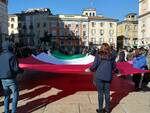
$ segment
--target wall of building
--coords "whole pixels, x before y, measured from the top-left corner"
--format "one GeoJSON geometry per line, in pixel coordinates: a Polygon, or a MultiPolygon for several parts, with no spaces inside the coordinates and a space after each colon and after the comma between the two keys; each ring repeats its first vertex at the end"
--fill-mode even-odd
{"type": "Polygon", "coordinates": [[[117,35],[116,37],[117,22],[110,21],[106,20],[93,20],[89,22],[89,41],[93,43],[94,44],[95,44],[99,45],[105,42],[110,43],[108,44],[112,44],[112,43],[116,45],[116,39],[117,35]],[[94,23],[94,27],[93,25],[94,23]],[[110,25],[111,23],[111,27],[110,25]]]}
{"type": "Polygon", "coordinates": [[[0,41],[1,43],[3,39],[4,41],[4,39],[8,33],[8,16],[7,5],[7,1],[5,0],[0,0],[0,41]]]}
{"type": "Polygon", "coordinates": [[[117,33],[118,38],[120,36],[124,36],[124,45],[122,46],[131,46],[132,47],[137,45],[138,31],[138,25],[137,21],[124,21],[118,24],[117,33]]]}
{"type": "Polygon", "coordinates": [[[139,0],[139,16],[138,23],[139,21],[138,32],[138,45],[141,46],[146,46],[150,45],[150,29],[149,31],[150,27],[150,0],[139,0]]]}

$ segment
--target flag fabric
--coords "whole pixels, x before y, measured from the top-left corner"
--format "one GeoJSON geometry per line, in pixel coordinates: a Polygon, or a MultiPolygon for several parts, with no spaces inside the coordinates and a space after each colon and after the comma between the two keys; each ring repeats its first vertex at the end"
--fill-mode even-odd
{"type": "MultiPolygon", "coordinates": [[[[73,73],[80,74],[84,73],[85,69],[91,66],[94,60],[94,56],[90,55],[77,57],[75,58],[74,56],[70,56],[70,58],[66,59],[67,58],[66,56],[56,57],[56,55],[50,54],[42,53],[36,56],[33,55],[27,58],[25,58],[19,59],[21,69],[22,68],[32,70],[40,71],[44,72],[61,73],[73,73]]],[[[122,75],[127,75],[139,73],[146,73],[150,71],[148,70],[143,70],[135,68],[134,68],[130,62],[119,62],[116,64],[118,69],[122,75]]]]}

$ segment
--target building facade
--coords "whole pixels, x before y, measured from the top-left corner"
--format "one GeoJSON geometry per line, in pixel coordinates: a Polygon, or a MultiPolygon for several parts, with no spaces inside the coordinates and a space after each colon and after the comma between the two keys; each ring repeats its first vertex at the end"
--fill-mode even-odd
{"type": "Polygon", "coordinates": [[[83,10],[83,11],[82,15],[60,15],[50,16],[49,19],[50,26],[49,27],[49,34],[51,34],[53,38],[60,39],[55,42],[62,46],[59,48],[63,48],[62,47],[67,49],[70,48],[78,48],[82,46],[84,49],[84,47],[95,46],[101,46],[102,43],[106,42],[110,44],[115,44],[116,46],[116,40],[117,34],[116,36],[117,25],[117,21],[119,20],[103,17],[105,16],[101,16],[97,15],[96,9],[90,9],[92,8],[88,9],[83,10]],[[78,45],[79,47],[76,46],[78,45]]]}
{"type": "Polygon", "coordinates": [[[116,33],[117,27],[117,21],[119,20],[107,18],[102,16],[91,16],[93,17],[88,17],[89,19],[89,43],[96,46],[101,46],[102,43],[107,43],[112,44],[116,46],[117,37],[116,33]]]}
{"type": "Polygon", "coordinates": [[[15,39],[17,41],[23,45],[24,46],[37,46],[40,41],[40,39],[44,37],[45,33],[48,32],[48,16],[51,15],[52,15],[49,9],[47,8],[38,8],[34,9],[29,9],[18,14],[9,15],[9,35],[12,36],[16,36],[15,39]]]}
{"type": "Polygon", "coordinates": [[[81,50],[79,50],[81,46],[88,46],[88,17],[83,16],[79,15],[57,15],[55,16],[49,16],[49,34],[53,35],[52,36],[52,44],[57,45],[58,48],[61,49],[63,48],[63,51],[69,51],[73,53],[76,53],[77,50],[78,52],[81,50]]]}
{"type": "Polygon", "coordinates": [[[17,15],[8,15],[8,34],[11,39],[15,41],[13,42],[19,43],[19,33],[18,24],[19,26],[18,21],[19,23],[18,19],[19,15],[15,14],[17,15]]]}
{"type": "Polygon", "coordinates": [[[150,0],[139,0],[139,15],[138,24],[139,22],[138,29],[138,45],[141,46],[149,46],[150,44],[150,0]]]}
{"type": "Polygon", "coordinates": [[[136,47],[138,43],[138,23],[137,14],[135,13],[129,13],[129,14],[125,16],[124,21],[119,22],[117,28],[117,38],[119,45],[120,46],[122,47],[120,48],[125,47],[129,47],[127,46],[132,47],[136,47]]]}
{"type": "Polygon", "coordinates": [[[0,43],[3,41],[8,34],[8,8],[7,10],[8,1],[6,0],[0,0],[0,43]]]}
{"type": "Polygon", "coordinates": [[[118,20],[105,17],[101,15],[97,15],[96,9],[92,8],[90,8],[84,9],[81,15],[70,14],[66,15],[62,14],[54,15],[51,14],[50,10],[46,8],[47,9],[31,9],[18,14],[9,15],[9,35],[14,38],[15,37],[16,42],[17,40],[16,36],[18,36],[18,40],[21,44],[25,46],[29,46],[31,45],[36,46],[38,45],[44,47],[44,48],[50,46],[56,48],[62,49],[62,48],[66,51],[72,50],[74,54],[76,51],[80,52],[80,48],[83,48],[91,46],[101,46],[102,43],[106,42],[110,44],[115,44],[116,46],[116,40],[117,34],[116,36],[117,24],[118,20]]]}

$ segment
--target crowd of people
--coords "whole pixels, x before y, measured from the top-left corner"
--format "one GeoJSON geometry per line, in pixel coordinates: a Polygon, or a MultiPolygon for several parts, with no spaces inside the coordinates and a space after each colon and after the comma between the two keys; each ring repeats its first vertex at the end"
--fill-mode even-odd
{"type": "MultiPolygon", "coordinates": [[[[82,54],[93,54],[95,57],[95,59],[92,66],[86,69],[85,68],[85,72],[95,72],[93,79],[93,82],[97,88],[98,92],[98,100],[99,104],[98,109],[96,109],[97,113],[110,113],[110,85],[113,77],[112,76],[112,71],[113,71],[119,76],[121,75],[118,70],[116,66],[116,62],[121,62],[132,61],[133,63],[133,67],[146,70],[146,69],[150,69],[150,49],[148,50],[145,49],[141,47],[142,48],[135,49],[129,48],[131,49],[122,49],[117,52],[118,51],[114,49],[114,46],[110,46],[109,44],[105,43],[104,42],[100,48],[93,48],[89,50],[89,48],[82,49],[82,54]],[[103,110],[103,106],[104,94],[105,96],[105,110],[103,110]]],[[[2,49],[0,49],[0,77],[2,84],[4,92],[5,99],[4,100],[4,107],[5,113],[9,113],[9,99],[11,92],[13,96],[12,103],[12,113],[16,113],[17,111],[17,105],[19,94],[18,83],[16,79],[17,74],[22,72],[24,71],[19,68],[19,64],[17,58],[18,57],[27,57],[31,55],[32,54],[38,54],[46,51],[44,51],[40,49],[33,49],[25,47],[26,48],[14,48],[14,47],[13,43],[7,40],[8,41],[3,42],[2,45],[2,49]]],[[[135,89],[136,91],[140,90],[139,83],[141,78],[141,74],[134,74],[132,78],[132,79],[135,84],[135,89]]],[[[144,75],[144,83],[148,83],[150,78],[149,75],[144,75]]]]}

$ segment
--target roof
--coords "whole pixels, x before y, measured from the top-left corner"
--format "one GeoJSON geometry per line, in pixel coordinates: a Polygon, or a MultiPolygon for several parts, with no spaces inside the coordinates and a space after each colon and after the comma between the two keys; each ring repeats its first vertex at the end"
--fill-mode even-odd
{"type": "Polygon", "coordinates": [[[96,8],[86,8],[84,9],[82,10],[84,11],[96,11],[96,8]]]}
{"type": "Polygon", "coordinates": [[[137,13],[129,13],[124,17],[128,17],[130,15],[137,15],[137,13]]]}
{"type": "Polygon", "coordinates": [[[117,24],[128,23],[138,24],[138,20],[134,21],[125,20],[120,22],[117,24]]]}
{"type": "Polygon", "coordinates": [[[102,20],[115,21],[115,22],[120,21],[118,19],[114,19],[102,16],[93,16],[89,17],[89,20],[102,20]]]}

